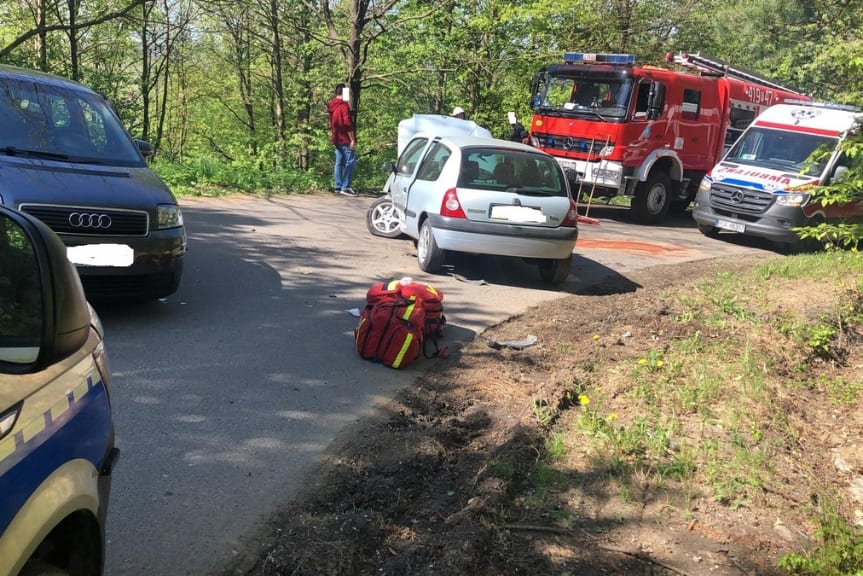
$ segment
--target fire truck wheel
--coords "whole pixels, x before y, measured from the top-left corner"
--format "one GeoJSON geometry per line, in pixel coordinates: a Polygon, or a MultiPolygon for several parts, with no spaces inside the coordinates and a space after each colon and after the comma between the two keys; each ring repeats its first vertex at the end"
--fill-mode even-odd
{"type": "Polygon", "coordinates": [[[417,249],[418,263],[421,270],[430,273],[435,273],[439,271],[444,263],[445,251],[439,248],[436,243],[431,226],[427,219],[421,226],[417,243],[417,249]]]}
{"type": "Polygon", "coordinates": [[[662,172],[654,171],[645,182],[640,184],[631,205],[636,219],[640,222],[646,224],[658,223],[668,212],[671,202],[671,185],[668,176],[662,172]]]}
{"type": "Polygon", "coordinates": [[[541,279],[547,283],[556,286],[564,283],[567,279],[571,271],[572,265],[572,257],[560,259],[548,259],[539,261],[539,271],[541,279]]]}

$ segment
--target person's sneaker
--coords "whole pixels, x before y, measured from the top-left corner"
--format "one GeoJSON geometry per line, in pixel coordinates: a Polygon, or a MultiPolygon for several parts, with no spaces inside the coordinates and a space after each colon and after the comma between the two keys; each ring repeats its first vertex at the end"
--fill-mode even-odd
{"type": "Polygon", "coordinates": [[[344,188],[340,190],[339,189],[339,194],[346,196],[353,197],[359,196],[358,195],[353,189],[348,187],[349,188],[344,188]]]}

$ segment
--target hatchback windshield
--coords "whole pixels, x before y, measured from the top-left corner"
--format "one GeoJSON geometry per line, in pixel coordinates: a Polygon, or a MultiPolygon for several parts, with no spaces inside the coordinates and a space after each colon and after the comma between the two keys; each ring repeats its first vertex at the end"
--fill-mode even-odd
{"type": "Polygon", "coordinates": [[[144,163],[134,144],[127,136],[113,112],[103,99],[88,92],[72,90],[47,84],[7,79],[0,79],[0,144],[0,155],[43,158],[52,160],[121,166],[140,166],[144,163]]]}
{"type": "Polygon", "coordinates": [[[792,172],[809,176],[819,176],[823,171],[831,153],[839,142],[837,138],[797,132],[791,132],[761,128],[750,128],[730,150],[725,160],[742,164],[792,172]]]}
{"type": "Polygon", "coordinates": [[[531,193],[548,196],[568,196],[564,180],[558,164],[554,158],[523,151],[488,148],[473,148],[463,151],[461,173],[457,186],[490,190],[505,190],[514,189],[521,193],[531,193]]]}

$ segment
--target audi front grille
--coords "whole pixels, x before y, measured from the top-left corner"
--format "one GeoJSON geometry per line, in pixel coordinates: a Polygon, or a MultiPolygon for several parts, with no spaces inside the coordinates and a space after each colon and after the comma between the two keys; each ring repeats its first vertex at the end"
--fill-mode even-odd
{"type": "Polygon", "coordinates": [[[149,215],[145,212],[129,210],[107,209],[95,207],[78,207],[47,205],[25,204],[20,207],[21,211],[36,217],[57,233],[93,236],[147,236],[149,215]]]}
{"type": "Polygon", "coordinates": [[[722,184],[715,183],[711,186],[710,201],[712,207],[733,213],[760,214],[764,212],[772,205],[774,197],[772,193],[722,184]]]}

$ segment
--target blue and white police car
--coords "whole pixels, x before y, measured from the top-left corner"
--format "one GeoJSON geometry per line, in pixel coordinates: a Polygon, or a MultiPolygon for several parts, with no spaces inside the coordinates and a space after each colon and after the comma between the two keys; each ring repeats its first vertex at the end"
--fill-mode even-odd
{"type": "Polygon", "coordinates": [[[68,259],[66,248],[58,236],[34,217],[0,206],[0,576],[41,575],[99,576],[103,570],[105,551],[105,523],[112,470],[119,454],[114,442],[109,365],[103,342],[103,330],[96,314],[86,301],[78,273],[68,259]]]}

